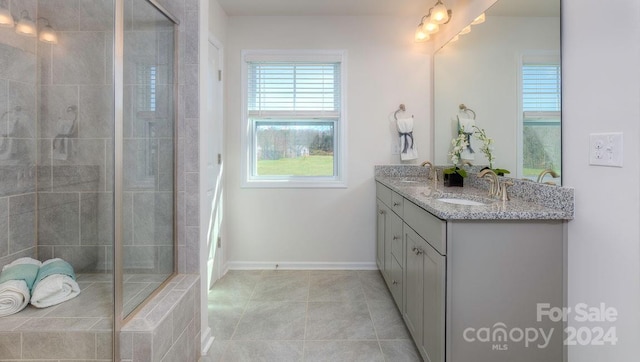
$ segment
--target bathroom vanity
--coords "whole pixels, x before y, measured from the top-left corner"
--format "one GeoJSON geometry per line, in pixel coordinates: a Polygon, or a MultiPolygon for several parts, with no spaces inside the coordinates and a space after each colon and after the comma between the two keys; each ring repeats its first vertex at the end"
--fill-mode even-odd
{"type": "Polygon", "coordinates": [[[565,306],[565,224],[573,215],[573,189],[516,181],[511,201],[498,201],[488,197],[484,182],[473,175],[464,182],[469,185],[462,188],[446,188],[429,180],[417,166],[377,166],[376,171],[377,237],[377,263],[410,332],[424,360],[432,362],[501,361],[565,361],[564,326],[562,321],[553,322],[539,310],[565,306]]]}

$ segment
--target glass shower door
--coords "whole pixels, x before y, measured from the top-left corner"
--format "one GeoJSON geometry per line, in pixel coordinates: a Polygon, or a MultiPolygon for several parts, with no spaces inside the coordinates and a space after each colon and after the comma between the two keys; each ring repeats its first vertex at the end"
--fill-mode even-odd
{"type": "Polygon", "coordinates": [[[128,315],[174,273],[175,250],[174,246],[175,234],[175,125],[176,121],[175,90],[176,79],[175,74],[176,29],[174,22],[147,1],[125,1],[124,61],[123,198],[122,214],[123,316],[128,315]]]}

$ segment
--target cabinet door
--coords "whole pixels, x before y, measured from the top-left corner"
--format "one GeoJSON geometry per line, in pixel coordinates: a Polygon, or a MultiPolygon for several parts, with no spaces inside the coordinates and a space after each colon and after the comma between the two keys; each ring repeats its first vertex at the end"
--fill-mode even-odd
{"type": "Polygon", "coordinates": [[[403,221],[400,217],[395,214],[391,215],[391,241],[391,253],[399,263],[402,268],[404,262],[403,253],[404,255],[403,234],[403,221]]]}
{"type": "Polygon", "coordinates": [[[392,257],[391,281],[390,290],[393,297],[399,309],[402,308],[403,288],[403,270],[400,264],[395,257],[392,257]]]}
{"type": "Polygon", "coordinates": [[[388,214],[388,210],[386,206],[378,199],[376,200],[377,206],[377,221],[376,244],[376,258],[377,264],[379,269],[384,272],[384,251],[385,245],[384,241],[386,233],[385,229],[386,223],[386,218],[388,214]]]}
{"type": "Polygon", "coordinates": [[[411,228],[404,226],[405,250],[406,259],[404,267],[404,283],[405,289],[403,315],[407,327],[414,339],[419,350],[424,353],[423,348],[420,344],[423,339],[423,315],[424,309],[423,305],[424,289],[424,265],[422,251],[427,243],[416,233],[411,228]]]}
{"type": "Polygon", "coordinates": [[[446,263],[445,257],[441,255],[430,245],[426,245],[423,250],[424,284],[423,306],[424,310],[423,315],[423,335],[422,343],[429,362],[444,362],[445,309],[445,291],[446,285],[445,281],[446,263]]]}

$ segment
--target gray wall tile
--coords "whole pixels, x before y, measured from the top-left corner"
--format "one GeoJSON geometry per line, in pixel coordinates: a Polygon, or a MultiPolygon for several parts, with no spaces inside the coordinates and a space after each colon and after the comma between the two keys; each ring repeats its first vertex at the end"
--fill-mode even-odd
{"type": "Polygon", "coordinates": [[[82,138],[113,138],[113,134],[114,130],[113,123],[114,112],[113,107],[113,100],[114,90],[112,85],[98,86],[90,85],[92,86],[80,86],[79,99],[78,132],[78,136],[82,138]]]}
{"type": "Polygon", "coordinates": [[[58,32],[79,30],[79,0],[38,0],[38,17],[43,17],[47,19],[52,27],[58,32]]]}
{"type": "Polygon", "coordinates": [[[94,359],[96,346],[94,333],[80,332],[23,332],[23,344],[30,347],[23,350],[23,358],[40,359],[48,358],[61,359],[94,359]],[[75,346],[70,349],[69,346],[75,346]]]}
{"type": "Polygon", "coordinates": [[[58,43],[53,50],[53,84],[106,84],[106,65],[105,52],[106,46],[105,33],[99,32],[65,32],[64,36],[60,36],[58,43]]]}
{"type": "Polygon", "coordinates": [[[79,194],[75,193],[40,193],[38,196],[38,210],[39,214],[38,221],[38,236],[39,244],[44,245],[79,245],[79,194]]]}
{"type": "Polygon", "coordinates": [[[66,110],[70,106],[78,106],[79,102],[79,87],[75,85],[49,85],[40,87],[40,110],[38,119],[41,138],[54,138],[58,133],[58,119],[70,119],[73,115],[66,110]]]}
{"type": "Polygon", "coordinates": [[[79,30],[104,31],[112,31],[114,24],[114,0],[81,0],[79,8],[79,30]]]}
{"type": "Polygon", "coordinates": [[[21,335],[18,333],[8,333],[0,332],[0,355],[4,359],[21,359],[21,335]]]}
{"type": "Polygon", "coordinates": [[[32,248],[36,246],[35,229],[35,216],[36,198],[35,193],[11,197],[9,201],[9,253],[13,254],[26,249],[32,248]]]}

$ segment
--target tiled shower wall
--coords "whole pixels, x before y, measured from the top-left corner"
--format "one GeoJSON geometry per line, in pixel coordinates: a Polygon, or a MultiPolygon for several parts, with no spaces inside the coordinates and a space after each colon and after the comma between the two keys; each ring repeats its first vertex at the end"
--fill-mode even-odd
{"type": "MultiPolygon", "coordinates": [[[[0,93],[0,267],[19,257],[27,256],[35,257],[36,253],[35,223],[36,191],[36,113],[36,91],[36,39],[17,35],[11,28],[0,28],[0,93]]],[[[37,8],[35,0],[14,1],[10,3],[18,11],[26,10],[33,14],[37,8]]]]}
{"type": "Polygon", "coordinates": [[[82,1],[38,0],[38,17],[45,17],[58,33],[58,44],[52,45],[38,42],[40,107],[38,115],[39,135],[38,188],[38,255],[41,260],[58,257],[68,260],[78,272],[111,271],[113,235],[112,209],[113,197],[113,55],[113,0],[96,0],[82,1]]]}
{"type": "MultiPolygon", "coordinates": [[[[9,0],[10,9],[16,18],[25,9],[33,17],[46,17],[60,34],[60,44],[50,45],[15,34],[11,28],[1,28],[0,61],[0,136],[3,140],[0,149],[0,266],[22,256],[36,256],[36,241],[39,258],[62,257],[72,262],[78,271],[107,271],[112,263],[112,176],[113,164],[112,127],[113,111],[112,58],[113,0],[9,0]],[[77,111],[77,122],[71,136],[59,136],[64,120],[73,119],[77,111]],[[15,128],[8,132],[10,117],[19,117],[15,128]],[[64,138],[66,154],[60,154],[59,140],[64,138]],[[39,222],[36,228],[36,196],[40,213],[39,222]],[[36,162],[39,166],[37,197],[36,192],[36,162]],[[17,107],[21,108],[19,112],[9,113],[17,107]]],[[[160,0],[162,4],[182,22],[179,28],[179,96],[177,184],[177,233],[179,253],[178,267],[180,273],[198,273],[198,206],[198,134],[199,130],[198,67],[198,0],[160,0]]],[[[154,197],[136,196],[132,192],[125,195],[125,223],[125,238],[137,228],[132,215],[148,209],[149,203],[164,202],[165,196],[154,197]]],[[[160,149],[166,153],[171,147],[163,144],[160,149]]],[[[125,99],[132,94],[130,89],[125,91],[125,99]]],[[[150,252],[140,248],[138,255],[150,252]]],[[[139,219],[140,226],[149,220],[139,219]]],[[[167,174],[159,177],[166,180],[167,174]]]]}

